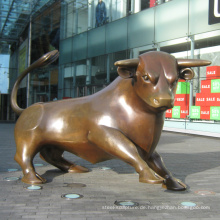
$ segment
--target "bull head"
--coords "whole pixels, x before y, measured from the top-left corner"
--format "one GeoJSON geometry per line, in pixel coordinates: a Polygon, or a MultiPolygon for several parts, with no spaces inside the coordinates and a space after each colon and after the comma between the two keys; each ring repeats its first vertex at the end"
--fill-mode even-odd
{"type": "Polygon", "coordinates": [[[140,55],[138,59],[131,59],[118,61],[114,64],[118,67],[118,73],[121,77],[125,79],[129,78],[133,78],[133,85],[136,92],[141,99],[151,107],[155,109],[164,110],[174,107],[174,96],[175,96],[178,79],[191,80],[194,76],[194,71],[189,67],[196,67],[209,65],[211,62],[205,60],[187,59],[175,59],[175,57],[163,52],[153,51],[155,52],[150,52],[140,55]]]}

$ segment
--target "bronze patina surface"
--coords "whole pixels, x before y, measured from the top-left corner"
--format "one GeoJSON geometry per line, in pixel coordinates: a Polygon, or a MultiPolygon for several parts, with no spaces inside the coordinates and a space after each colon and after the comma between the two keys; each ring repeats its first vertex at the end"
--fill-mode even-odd
{"type": "Polygon", "coordinates": [[[114,64],[118,67],[119,77],[114,80],[109,86],[99,92],[89,96],[45,103],[37,103],[25,109],[19,108],[17,104],[17,90],[20,82],[28,72],[37,67],[49,63],[57,58],[58,52],[54,51],[32,64],[20,77],[16,83],[11,96],[11,104],[14,111],[20,115],[15,127],[15,138],[17,149],[15,159],[21,167],[24,175],[22,181],[29,184],[40,184],[47,181],[36,173],[33,163],[34,157],[39,151],[42,159],[64,171],[69,172],[88,172],[88,169],[75,164],[66,160],[63,156],[64,151],[70,152],[92,163],[96,163],[115,158],[120,159],[134,167],[139,175],[139,181],[142,182],[156,184],[162,184],[166,188],[172,190],[186,190],[186,185],[179,180],[175,178],[165,166],[162,159],[155,149],[160,138],[164,122],[165,111],[174,106],[174,98],[176,91],[178,79],[184,79],[189,80],[193,78],[194,74],[190,67],[210,65],[210,61],[200,60],[178,59],[164,52],[150,52],[140,55],[138,59],[134,59],[119,61],[114,64]]]}

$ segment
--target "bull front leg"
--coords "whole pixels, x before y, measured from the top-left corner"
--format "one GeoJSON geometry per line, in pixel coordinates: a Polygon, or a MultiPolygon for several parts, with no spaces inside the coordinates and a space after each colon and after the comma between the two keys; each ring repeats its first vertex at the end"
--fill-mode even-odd
{"type": "Polygon", "coordinates": [[[137,173],[139,173],[139,181],[142,182],[154,184],[159,184],[163,182],[163,180],[156,177],[147,164],[140,156],[135,145],[123,134],[118,130],[116,129],[104,126],[99,126],[90,131],[88,135],[88,140],[93,144],[102,149],[109,154],[115,157],[124,161],[134,167],[137,173]]]}
{"type": "Polygon", "coordinates": [[[175,178],[167,168],[166,168],[161,156],[155,151],[154,151],[150,157],[151,158],[146,159],[146,161],[150,168],[163,178],[164,178],[163,187],[169,190],[180,191],[186,190],[187,186],[178,179],[175,178]]]}

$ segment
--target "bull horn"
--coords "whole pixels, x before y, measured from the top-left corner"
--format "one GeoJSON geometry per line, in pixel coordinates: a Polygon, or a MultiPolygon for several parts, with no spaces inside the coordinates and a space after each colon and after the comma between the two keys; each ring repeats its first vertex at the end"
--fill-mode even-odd
{"type": "Polygon", "coordinates": [[[121,60],[114,63],[115,66],[122,67],[137,67],[139,63],[139,59],[137,58],[138,59],[133,59],[121,60]]]}
{"type": "Polygon", "coordinates": [[[193,67],[206,66],[211,64],[211,62],[207,60],[191,59],[177,59],[177,63],[179,67],[187,68],[188,67],[193,67]]]}

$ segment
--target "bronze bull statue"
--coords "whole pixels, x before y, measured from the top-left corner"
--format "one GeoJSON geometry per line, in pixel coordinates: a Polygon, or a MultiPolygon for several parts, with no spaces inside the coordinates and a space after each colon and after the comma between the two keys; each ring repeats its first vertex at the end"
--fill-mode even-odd
{"type": "Polygon", "coordinates": [[[37,67],[45,65],[55,60],[58,56],[58,51],[54,51],[45,55],[33,64],[25,71],[22,73],[16,82],[11,95],[11,105],[14,111],[20,115],[15,126],[15,139],[17,148],[15,159],[21,167],[24,175],[22,181],[28,184],[40,184],[47,181],[37,173],[33,165],[33,159],[39,151],[42,159],[64,171],[74,173],[88,172],[87,168],[75,164],[66,160],[63,156],[64,151],[70,152],[92,163],[95,163],[116,158],[120,159],[134,167],[139,175],[139,181],[147,183],[156,184],[162,183],[163,187],[172,190],[186,190],[186,185],[172,175],[165,166],[162,159],[155,149],[160,138],[164,122],[165,111],[174,106],[174,98],[176,91],[178,79],[182,79],[189,80],[193,78],[194,74],[190,67],[210,65],[209,61],[202,60],[178,59],[164,52],[150,52],[140,55],[138,59],[132,59],[119,61],[114,64],[118,67],[119,77],[114,80],[109,86],[99,92],[89,96],[46,103],[36,103],[24,110],[17,106],[17,93],[18,87],[21,81],[27,73],[37,67]]]}

